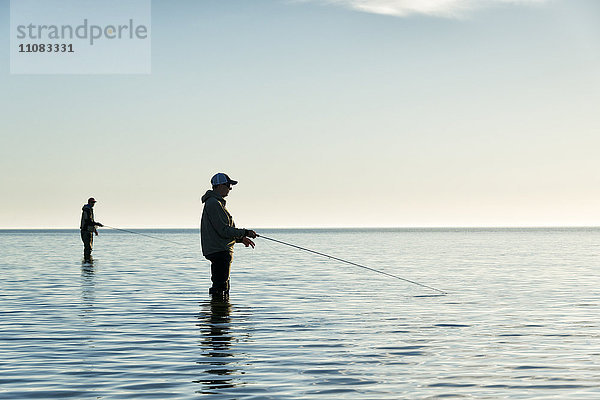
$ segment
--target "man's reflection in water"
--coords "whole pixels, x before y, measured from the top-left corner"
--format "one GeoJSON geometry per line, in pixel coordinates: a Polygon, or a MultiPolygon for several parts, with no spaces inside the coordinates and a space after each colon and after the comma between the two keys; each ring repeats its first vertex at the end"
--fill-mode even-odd
{"type": "Polygon", "coordinates": [[[198,393],[209,394],[218,394],[219,390],[232,388],[237,386],[232,377],[236,370],[232,365],[234,356],[231,349],[231,343],[235,340],[230,333],[231,329],[230,322],[231,304],[227,298],[215,298],[202,304],[202,308],[199,317],[200,322],[198,325],[203,336],[201,344],[203,359],[197,363],[206,366],[204,378],[194,382],[203,384],[204,388],[198,393]]]}
{"type": "Polygon", "coordinates": [[[95,299],[95,267],[92,261],[83,261],[81,267],[81,294],[82,304],[84,307],[84,312],[91,312],[93,308],[95,299]]]}
{"type": "Polygon", "coordinates": [[[84,261],[81,265],[81,278],[80,282],[81,298],[80,310],[78,314],[81,320],[79,325],[78,323],[79,333],[83,340],[77,350],[81,371],[88,376],[95,376],[97,369],[97,361],[95,345],[98,336],[96,330],[96,314],[95,310],[96,296],[96,279],[97,265],[94,265],[93,261],[84,261]]]}

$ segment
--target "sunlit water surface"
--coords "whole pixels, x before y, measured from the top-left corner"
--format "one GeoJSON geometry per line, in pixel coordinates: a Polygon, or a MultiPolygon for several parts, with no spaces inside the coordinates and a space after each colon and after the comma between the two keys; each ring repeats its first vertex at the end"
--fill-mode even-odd
{"type": "Polygon", "coordinates": [[[200,256],[197,230],[139,231],[180,244],[104,229],[95,241],[94,263],[82,264],[82,245],[77,231],[0,231],[0,399],[352,399],[491,398],[600,399],[600,229],[514,230],[295,230],[263,231],[265,235],[384,271],[449,292],[444,296],[426,288],[261,239],[254,250],[237,247],[232,270],[232,290],[229,302],[211,301],[207,291],[210,284],[208,263],[200,256]]]}

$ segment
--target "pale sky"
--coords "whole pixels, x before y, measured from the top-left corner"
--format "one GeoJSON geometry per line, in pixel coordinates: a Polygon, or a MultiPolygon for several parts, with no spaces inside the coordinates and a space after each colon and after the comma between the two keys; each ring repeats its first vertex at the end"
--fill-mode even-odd
{"type": "MultiPolygon", "coordinates": [[[[0,228],[78,228],[81,207],[90,196],[97,198],[96,219],[114,227],[197,227],[201,210],[200,200],[215,172],[224,172],[240,182],[226,200],[238,226],[248,228],[277,227],[594,226],[600,225],[600,2],[596,0],[235,0],[221,1],[176,0],[152,2],[152,73],[148,75],[10,75],[8,35],[0,37],[0,98],[2,133],[0,152],[0,228]]],[[[0,0],[0,22],[8,33],[9,0],[0,0]]]]}

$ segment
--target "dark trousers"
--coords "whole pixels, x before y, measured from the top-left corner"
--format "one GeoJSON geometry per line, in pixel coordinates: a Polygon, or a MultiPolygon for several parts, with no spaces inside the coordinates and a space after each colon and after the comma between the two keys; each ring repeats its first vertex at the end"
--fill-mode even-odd
{"type": "Polygon", "coordinates": [[[93,243],[93,232],[89,232],[87,231],[81,230],[81,236],[84,246],[84,259],[88,260],[89,259],[91,258],[91,255],[93,243]]]}
{"type": "Polygon", "coordinates": [[[229,292],[230,285],[229,284],[230,269],[232,260],[232,254],[228,251],[224,251],[220,252],[214,253],[205,256],[211,263],[211,270],[212,290],[215,292],[221,292],[225,293],[229,292]]]}

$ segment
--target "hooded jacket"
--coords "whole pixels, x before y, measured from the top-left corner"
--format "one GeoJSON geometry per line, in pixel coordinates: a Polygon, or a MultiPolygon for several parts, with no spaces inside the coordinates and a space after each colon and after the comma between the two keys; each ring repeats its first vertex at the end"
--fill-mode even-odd
{"type": "Polygon", "coordinates": [[[99,224],[95,222],[94,217],[93,209],[91,205],[85,204],[82,208],[82,215],[80,225],[80,229],[83,231],[94,232],[95,228],[99,224]]]}
{"type": "Polygon", "coordinates": [[[235,243],[240,241],[245,234],[246,230],[236,228],[232,217],[225,207],[226,203],[224,198],[212,190],[208,190],[202,198],[202,203],[204,203],[204,207],[201,219],[201,242],[203,255],[207,255],[223,251],[233,252],[233,247],[235,243]]]}

